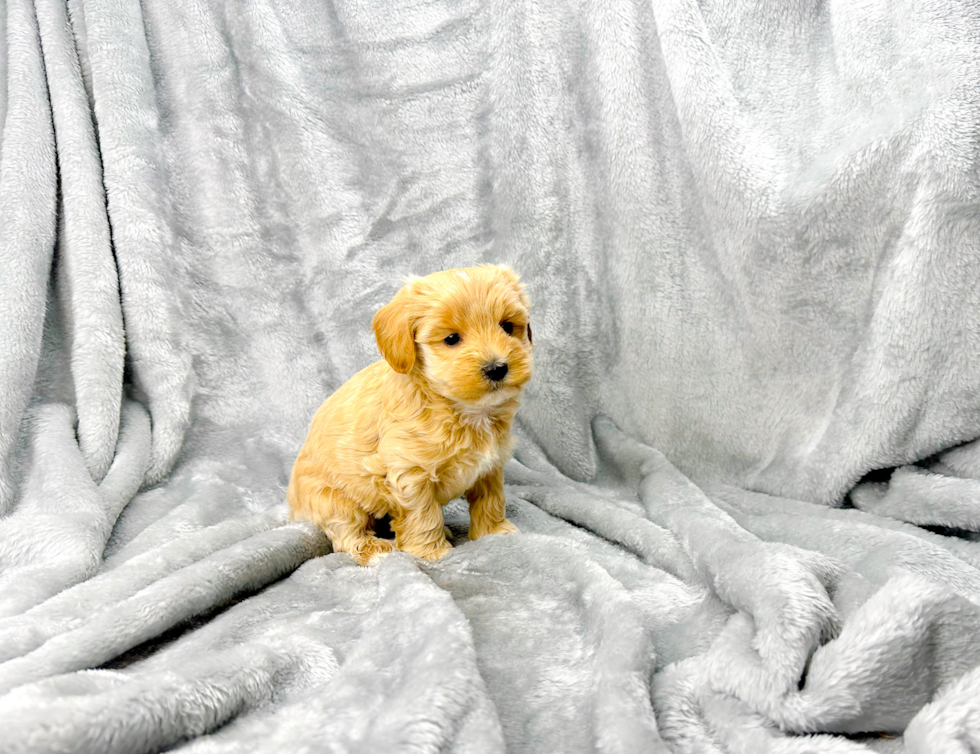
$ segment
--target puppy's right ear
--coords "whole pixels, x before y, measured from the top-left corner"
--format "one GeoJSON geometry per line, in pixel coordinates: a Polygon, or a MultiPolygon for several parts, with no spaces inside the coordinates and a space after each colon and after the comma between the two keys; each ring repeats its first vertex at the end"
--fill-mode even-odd
{"type": "Polygon", "coordinates": [[[372,326],[380,353],[396,372],[405,374],[412,370],[416,357],[414,335],[415,324],[411,304],[411,294],[403,288],[390,302],[377,311],[372,320],[372,326]]]}

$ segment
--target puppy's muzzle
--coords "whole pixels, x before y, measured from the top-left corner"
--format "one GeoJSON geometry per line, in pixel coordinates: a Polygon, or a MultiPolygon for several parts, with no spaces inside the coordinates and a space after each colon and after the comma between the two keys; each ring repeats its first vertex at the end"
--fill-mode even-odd
{"type": "Polygon", "coordinates": [[[496,362],[485,366],[482,370],[487,379],[494,383],[502,381],[506,377],[509,368],[507,363],[496,362]]]}

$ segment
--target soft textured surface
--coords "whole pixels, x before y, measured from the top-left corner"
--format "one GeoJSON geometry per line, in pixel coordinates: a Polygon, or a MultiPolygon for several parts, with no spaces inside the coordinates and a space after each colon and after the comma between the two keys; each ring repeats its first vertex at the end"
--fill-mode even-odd
{"type": "Polygon", "coordinates": [[[980,294],[980,5],[969,0],[552,2],[405,1],[5,0],[0,18],[0,752],[317,752],[976,752],[980,744],[980,294]],[[517,457],[507,466],[509,516],[524,533],[467,543],[465,505],[446,509],[458,549],[435,565],[396,553],[374,568],[357,567],[309,526],[285,523],[284,482],[316,406],[347,377],[378,357],[368,323],[406,275],[482,261],[508,262],[522,274],[533,300],[537,372],[523,402],[517,457]]]}

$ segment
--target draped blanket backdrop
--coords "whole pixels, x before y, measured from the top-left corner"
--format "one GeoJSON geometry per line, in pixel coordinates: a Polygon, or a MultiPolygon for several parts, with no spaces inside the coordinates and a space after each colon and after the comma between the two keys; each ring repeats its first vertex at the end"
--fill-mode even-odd
{"type": "Polygon", "coordinates": [[[732,0],[487,0],[141,0],[5,0],[0,22],[0,752],[305,752],[972,752],[980,747],[980,107],[980,6],[970,0],[732,0]],[[377,355],[368,323],[406,275],[483,261],[508,262],[524,276],[534,303],[537,371],[521,410],[520,445],[507,470],[509,515],[523,534],[467,543],[465,506],[446,509],[457,549],[437,565],[396,553],[374,568],[357,567],[308,525],[286,523],[283,486],[310,419],[322,398],[377,355]]]}

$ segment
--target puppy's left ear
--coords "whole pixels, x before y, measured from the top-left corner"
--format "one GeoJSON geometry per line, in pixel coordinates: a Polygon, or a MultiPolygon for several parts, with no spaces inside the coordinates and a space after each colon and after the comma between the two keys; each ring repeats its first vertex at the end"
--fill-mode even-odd
{"type": "Polygon", "coordinates": [[[414,336],[415,322],[412,309],[412,293],[405,287],[391,301],[376,312],[372,321],[372,326],[380,352],[385,359],[395,371],[404,374],[409,373],[414,365],[416,356],[414,336]]]}
{"type": "MultiPolygon", "coordinates": [[[[526,311],[530,311],[531,307],[531,303],[523,283],[514,271],[507,267],[502,267],[504,272],[509,278],[515,290],[522,305],[526,311]]],[[[533,345],[533,339],[530,321],[528,321],[526,328],[526,332],[529,344],[533,345]]]]}

